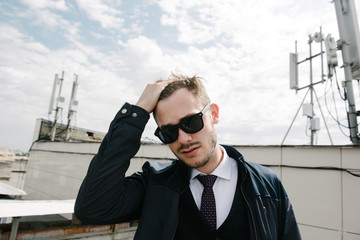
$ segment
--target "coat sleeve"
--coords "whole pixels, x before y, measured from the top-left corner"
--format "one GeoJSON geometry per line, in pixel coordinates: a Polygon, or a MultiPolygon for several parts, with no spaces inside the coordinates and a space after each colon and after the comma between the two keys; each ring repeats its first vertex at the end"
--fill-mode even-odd
{"type": "Polygon", "coordinates": [[[270,169],[257,164],[247,162],[250,178],[252,181],[244,189],[248,194],[255,189],[255,193],[252,195],[258,195],[258,197],[253,199],[250,203],[250,210],[254,215],[255,227],[259,235],[259,239],[296,240],[301,240],[301,236],[292,206],[283,184],[274,172],[270,169]]]}
{"type": "Polygon", "coordinates": [[[282,222],[282,229],[280,233],[281,235],[281,239],[284,240],[301,240],[301,237],[297,222],[295,216],[292,206],[288,197],[287,197],[283,200],[282,205],[282,207],[281,212],[283,221],[282,222]]]}
{"type": "Polygon", "coordinates": [[[130,164],[130,160],[134,157],[140,147],[140,139],[146,124],[149,118],[149,114],[146,111],[139,107],[125,103],[116,115],[114,119],[111,123],[109,129],[100,146],[99,150],[90,163],[89,168],[80,188],[77,197],[74,210],[76,217],[86,224],[109,224],[139,219],[146,186],[146,171],[139,173],[135,173],[128,177],[124,176],[130,164]]]}
{"type": "Polygon", "coordinates": [[[276,235],[278,236],[277,239],[286,240],[301,240],[301,235],[298,226],[294,211],[288,195],[282,183],[275,173],[268,169],[267,168],[266,174],[264,170],[266,178],[269,182],[265,183],[270,194],[278,202],[277,207],[278,205],[277,214],[277,219],[278,231],[276,235]]]}
{"type": "Polygon", "coordinates": [[[278,215],[279,223],[279,239],[284,240],[301,240],[301,236],[295,216],[292,205],[288,196],[282,184],[278,178],[278,190],[281,197],[278,211],[279,217],[278,215]]]}

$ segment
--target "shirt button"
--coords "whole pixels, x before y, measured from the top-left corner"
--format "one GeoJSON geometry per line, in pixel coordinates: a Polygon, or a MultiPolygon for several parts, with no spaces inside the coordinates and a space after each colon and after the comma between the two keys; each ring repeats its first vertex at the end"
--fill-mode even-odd
{"type": "Polygon", "coordinates": [[[123,114],[126,114],[127,112],[127,108],[126,110],[125,108],[121,110],[122,115],[123,114]]]}
{"type": "Polygon", "coordinates": [[[137,117],[137,113],[133,113],[132,115],[134,118],[137,117]]]}

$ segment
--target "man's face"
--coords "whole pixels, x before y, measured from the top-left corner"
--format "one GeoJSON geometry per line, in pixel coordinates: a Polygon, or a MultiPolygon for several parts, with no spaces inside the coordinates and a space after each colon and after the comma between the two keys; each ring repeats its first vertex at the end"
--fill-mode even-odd
{"type": "MultiPolygon", "coordinates": [[[[175,142],[168,144],[173,153],[190,167],[200,170],[215,161],[216,161],[219,156],[217,156],[215,149],[217,145],[217,139],[214,126],[218,121],[218,108],[216,105],[212,105],[209,111],[208,111],[203,115],[204,127],[198,133],[187,133],[180,129],[178,131],[178,138],[175,142]]],[[[157,122],[160,128],[166,125],[174,125],[179,123],[180,119],[187,117],[200,112],[204,107],[193,95],[191,92],[184,88],[178,90],[171,96],[158,102],[156,109],[156,116],[157,122]]]]}

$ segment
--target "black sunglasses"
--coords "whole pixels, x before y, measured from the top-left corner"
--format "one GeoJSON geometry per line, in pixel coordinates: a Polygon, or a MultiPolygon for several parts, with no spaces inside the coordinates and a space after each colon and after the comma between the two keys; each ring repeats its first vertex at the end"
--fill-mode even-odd
{"type": "Polygon", "coordinates": [[[210,106],[210,103],[205,106],[201,112],[195,114],[185,118],[181,119],[179,123],[175,125],[168,125],[161,128],[158,127],[154,133],[163,143],[168,144],[173,142],[177,140],[178,136],[178,132],[179,128],[183,130],[184,132],[189,133],[195,133],[200,131],[204,126],[204,124],[202,116],[209,110],[211,105],[210,106]]]}

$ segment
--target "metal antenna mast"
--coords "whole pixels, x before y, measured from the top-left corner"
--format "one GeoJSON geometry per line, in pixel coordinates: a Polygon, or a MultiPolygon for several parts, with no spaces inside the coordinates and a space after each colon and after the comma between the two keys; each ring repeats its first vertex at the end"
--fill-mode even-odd
{"type": "Polygon", "coordinates": [[[315,33],[314,36],[309,35],[309,42],[308,40],[309,48],[309,57],[299,62],[298,63],[297,42],[295,44],[295,53],[290,53],[290,88],[297,91],[308,88],[308,90],[305,95],[290,126],[287,131],[281,144],[282,146],[300,110],[301,106],[303,106],[303,115],[307,116],[310,122],[311,137],[310,138],[310,144],[313,145],[316,143],[314,142],[316,132],[320,129],[320,122],[319,118],[315,118],[314,107],[314,93],[327,131],[331,143],[333,146],[333,142],[324,116],[321,107],[320,103],[315,90],[314,86],[320,83],[324,83],[325,82],[323,70],[323,53],[324,55],[323,46],[323,37],[322,30],[320,27],[320,32],[315,33]],[[298,88],[298,65],[307,61],[309,61],[310,73],[310,84],[303,87],[298,88]],[[313,66],[312,59],[319,56],[321,57],[321,80],[314,83],[313,78],[313,66]],[[312,45],[313,41],[317,42],[321,44],[321,50],[319,54],[312,55],[312,45]],[[303,104],[306,97],[310,91],[310,104],[303,104]]]}
{"type": "Polygon", "coordinates": [[[74,74],[74,80],[72,90],[71,97],[69,105],[68,117],[68,121],[66,131],[66,135],[65,140],[68,141],[69,141],[70,137],[70,133],[71,129],[70,128],[70,124],[72,120],[74,113],[76,113],[77,108],[78,104],[78,101],[76,100],[78,84],[78,74],[74,74]]]}
{"type": "Polygon", "coordinates": [[[56,126],[58,118],[58,114],[60,109],[63,109],[64,101],[65,101],[64,97],[61,96],[62,86],[64,79],[64,71],[62,71],[62,75],[60,79],[58,78],[58,74],[55,75],[55,77],[53,87],[52,94],[50,102],[49,113],[50,115],[52,112],[53,106],[57,85],[61,85],[59,87],[58,97],[56,99],[56,105],[54,121],[51,131],[51,141],[54,141],[55,139],[56,130],[56,126]]]}
{"type": "MultiPolygon", "coordinates": [[[[327,61],[329,69],[329,79],[332,75],[334,69],[337,65],[336,50],[341,50],[343,59],[343,66],[345,78],[343,85],[345,93],[345,97],[344,99],[347,103],[348,108],[347,111],[348,127],[350,132],[350,139],[353,144],[360,145],[360,141],[358,117],[360,116],[360,112],[356,108],[354,91],[353,90],[353,80],[360,81],[360,36],[358,20],[354,0],[334,0],[337,19],[340,38],[337,42],[337,48],[334,40],[329,34],[325,41],[327,52],[327,61]]],[[[311,49],[311,45],[312,39],[322,44],[323,38],[320,30],[320,38],[315,35],[309,40],[310,56],[308,59],[304,59],[310,61],[310,85],[302,88],[298,88],[298,64],[303,63],[297,61],[298,56],[297,51],[294,53],[290,53],[290,88],[298,91],[304,88],[309,88],[309,89],[305,96],[305,98],[309,91],[311,92],[310,97],[311,101],[307,115],[310,119],[311,123],[311,144],[313,144],[313,136],[316,129],[317,131],[317,124],[314,124],[315,128],[313,129],[313,104],[313,92],[319,104],[315,89],[312,87],[318,83],[313,83],[312,78],[312,58],[318,55],[312,56],[311,49]]],[[[299,108],[281,144],[283,144],[300,109],[299,108]]],[[[323,52],[321,44],[321,58],[322,82],[324,81],[323,66],[323,60],[322,56],[323,52]]],[[[320,105],[319,105],[320,110],[323,115],[320,105]]],[[[324,118],[325,125],[327,129],[325,119],[324,118]]]]}
{"type": "Polygon", "coordinates": [[[353,89],[353,79],[360,79],[360,36],[357,15],[355,9],[355,5],[353,0],[334,0],[338,24],[340,39],[338,42],[338,46],[342,51],[343,61],[343,65],[345,76],[345,82],[346,96],[348,104],[348,115],[347,113],[349,127],[350,131],[350,140],[355,144],[360,144],[360,139],[359,137],[357,117],[360,116],[360,112],[356,110],[354,94],[353,89]]]}

